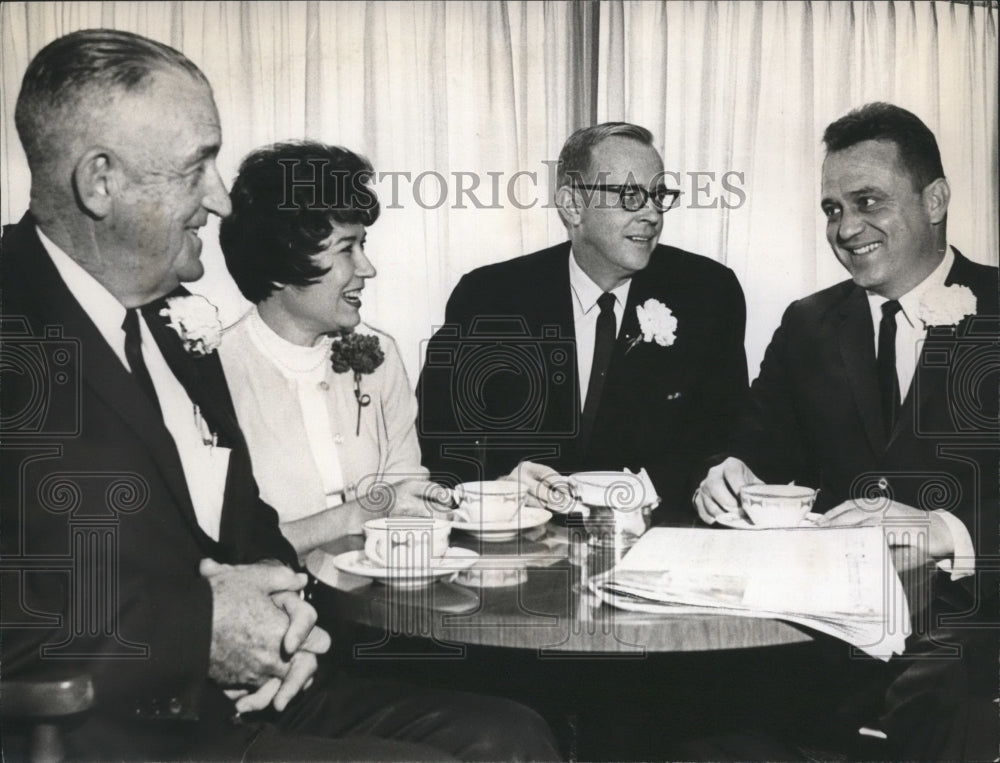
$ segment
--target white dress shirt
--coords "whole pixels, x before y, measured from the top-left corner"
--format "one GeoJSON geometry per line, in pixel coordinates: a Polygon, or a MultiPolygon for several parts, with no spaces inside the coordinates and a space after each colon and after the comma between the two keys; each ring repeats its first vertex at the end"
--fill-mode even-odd
{"type": "MultiPolygon", "coordinates": [[[[573,300],[574,333],[575,335],[581,409],[586,399],[593,362],[593,357],[596,338],[596,325],[600,310],[596,300],[605,292],[582,270],[571,251],[569,258],[569,277],[573,300]]],[[[610,291],[615,297],[614,309],[616,324],[616,337],[621,326],[631,284],[630,280],[610,291]]]]}
{"type": "MultiPolygon", "coordinates": [[[[325,337],[316,345],[302,346],[289,342],[274,332],[261,318],[255,307],[247,317],[251,341],[269,359],[284,378],[294,385],[303,418],[308,445],[323,485],[326,509],[343,504],[344,480],[339,456],[336,436],[331,427],[328,405],[328,387],[325,378],[330,361],[331,338],[325,337]]],[[[282,516],[284,522],[301,516],[282,516]]]]}
{"type": "MultiPolygon", "coordinates": [[[[213,539],[218,540],[225,487],[231,450],[227,448],[205,443],[201,421],[190,398],[165,361],[140,311],[141,350],[157,395],[165,426],[173,439],[179,455],[186,482],[199,525],[213,539]]],[[[41,242],[67,287],[127,370],[131,371],[125,353],[125,334],[122,327],[127,309],[92,276],[40,231],[36,228],[41,242]]]]}
{"type": "MultiPolygon", "coordinates": [[[[948,246],[942,261],[923,281],[897,300],[901,306],[895,317],[897,328],[895,350],[896,368],[901,400],[905,400],[910,389],[927,331],[926,327],[918,316],[918,310],[922,296],[930,288],[944,285],[954,263],[954,253],[948,246]]],[[[938,566],[951,572],[953,580],[971,575],[975,568],[975,552],[969,531],[961,521],[949,512],[940,510],[933,512],[941,517],[951,533],[954,545],[954,559],[942,560],[938,566]]],[[[874,328],[875,347],[878,347],[882,311],[881,307],[888,299],[869,291],[867,295],[874,328]]]]}

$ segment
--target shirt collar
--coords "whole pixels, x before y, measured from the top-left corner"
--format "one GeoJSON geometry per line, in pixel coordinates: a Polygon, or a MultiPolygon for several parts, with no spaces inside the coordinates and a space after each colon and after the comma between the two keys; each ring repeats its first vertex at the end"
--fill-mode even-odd
{"type": "MultiPolygon", "coordinates": [[[[571,288],[579,310],[585,315],[597,306],[597,300],[604,292],[580,267],[571,251],[569,257],[569,277],[571,288]]],[[[630,287],[631,278],[609,292],[615,295],[617,302],[624,306],[627,300],[630,287]]]]}
{"type": "MultiPolygon", "coordinates": [[[[954,254],[950,246],[945,249],[944,256],[938,266],[921,282],[897,300],[901,306],[904,317],[913,327],[922,327],[917,317],[919,304],[924,293],[931,288],[944,285],[954,263],[954,254]]],[[[867,295],[873,319],[877,324],[881,319],[881,307],[888,299],[868,290],[867,295]]]]}
{"type": "Polygon", "coordinates": [[[68,289],[111,347],[124,362],[124,332],[122,328],[127,309],[97,280],[49,238],[36,226],[39,239],[68,289]]]}

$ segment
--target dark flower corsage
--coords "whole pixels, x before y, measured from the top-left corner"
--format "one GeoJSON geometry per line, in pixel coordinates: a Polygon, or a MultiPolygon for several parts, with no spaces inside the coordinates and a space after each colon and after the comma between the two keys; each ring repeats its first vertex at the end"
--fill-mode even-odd
{"type": "Polygon", "coordinates": [[[383,363],[385,356],[380,346],[378,337],[366,334],[350,333],[333,341],[331,345],[331,362],[333,370],[337,373],[353,371],[355,384],[354,393],[358,406],[358,413],[356,429],[356,436],[360,434],[361,409],[371,403],[370,395],[361,393],[360,386],[362,374],[372,374],[383,363]]]}

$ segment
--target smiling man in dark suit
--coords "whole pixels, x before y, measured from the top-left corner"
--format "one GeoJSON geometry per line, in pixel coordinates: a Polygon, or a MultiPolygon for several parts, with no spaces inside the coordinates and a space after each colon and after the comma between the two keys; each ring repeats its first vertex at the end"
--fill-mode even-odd
{"type": "Polygon", "coordinates": [[[902,659],[894,660],[881,678],[883,698],[874,710],[889,738],[883,753],[894,757],[940,759],[993,759],[997,751],[997,638],[998,466],[1000,455],[997,268],[973,263],[946,242],[946,224],[950,193],[934,135],[916,115],[890,104],[872,103],[846,115],[826,128],[821,200],[828,242],[852,278],[794,303],[787,310],[771,342],[725,459],[711,469],[694,497],[699,515],[710,524],[721,514],[738,511],[739,488],[753,482],[784,483],[793,480],[820,490],[816,508],[829,526],[883,525],[890,543],[913,557],[928,554],[935,594],[928,627],[917,626],[902,659]]]}
{"type": "MultiPolygon", "coordinates": [[[[66,724],[67,754],[76,759],[439,759],[453,755],[471,759],[556,758],[551,735],[539,716],[511,702],[321,675],[316,660],[331,644],[302,595],[306,582],[293,549],[280,532],[275,511],[260,500],[215,346],[219,327],[212,306],[179,286],[202,275],[198,232],[212,214],[226,216],[231,203],[214,161],[222,143],[219,120],[209,83],[195,65],[174,49],[131,33],[100,29],[75,32],[46,45],[28,66],[17,103],[16,122],[32,174],[30,212],[3,233],[2,248],[3,327],[2,440],[2,660],[4,680],[90,675],[96,692],[91,710],[66,724]]],[[[14,720],[4,719],[4,757],[22,758],[25,729],[14,720]]]]}
{"type": "Polygon", "coordinates": [[[578,130],[566,142],[559,156],[555,202],[570,239],[567,243],[470,272],[456,286],[448,302],[444,325],[429,343],[419,386],[421,447],[426,465],[443,479],[491,479],[515,470],[533,485],[557,471],[647,469],[663,502],[659,516],[664,518],[689,499],[693,466],[721,446],[745,393],[748,376],[744,350],[745,302],[734,273],[710,259],[658,243],[666,213],[677,204],[680,192],[666,186],[663,163],[646,128],[616,121],[578,130]]]}

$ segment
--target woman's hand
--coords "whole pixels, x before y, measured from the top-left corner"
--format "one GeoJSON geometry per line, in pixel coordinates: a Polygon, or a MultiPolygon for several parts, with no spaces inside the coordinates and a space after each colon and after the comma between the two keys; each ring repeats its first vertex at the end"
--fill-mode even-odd
{"type": "Polygon", "coordinates": [[[518,482],[527,494],[526,506],[544,508],[557,513],[565,513],[574,507],[575,499],[569,478],[544,465],[524,460],[508,475],[498,478],[502,480],[518,482]]]}
{"type": "Polygon", "coordinates": [[[422,480],[407,480],[391,486],[395,493],[394,499],[389,514],[393,516],[427,516],[448,518],[451,511],[455,508],[453,496],[450,490],[434,482],[422,480]]]}

